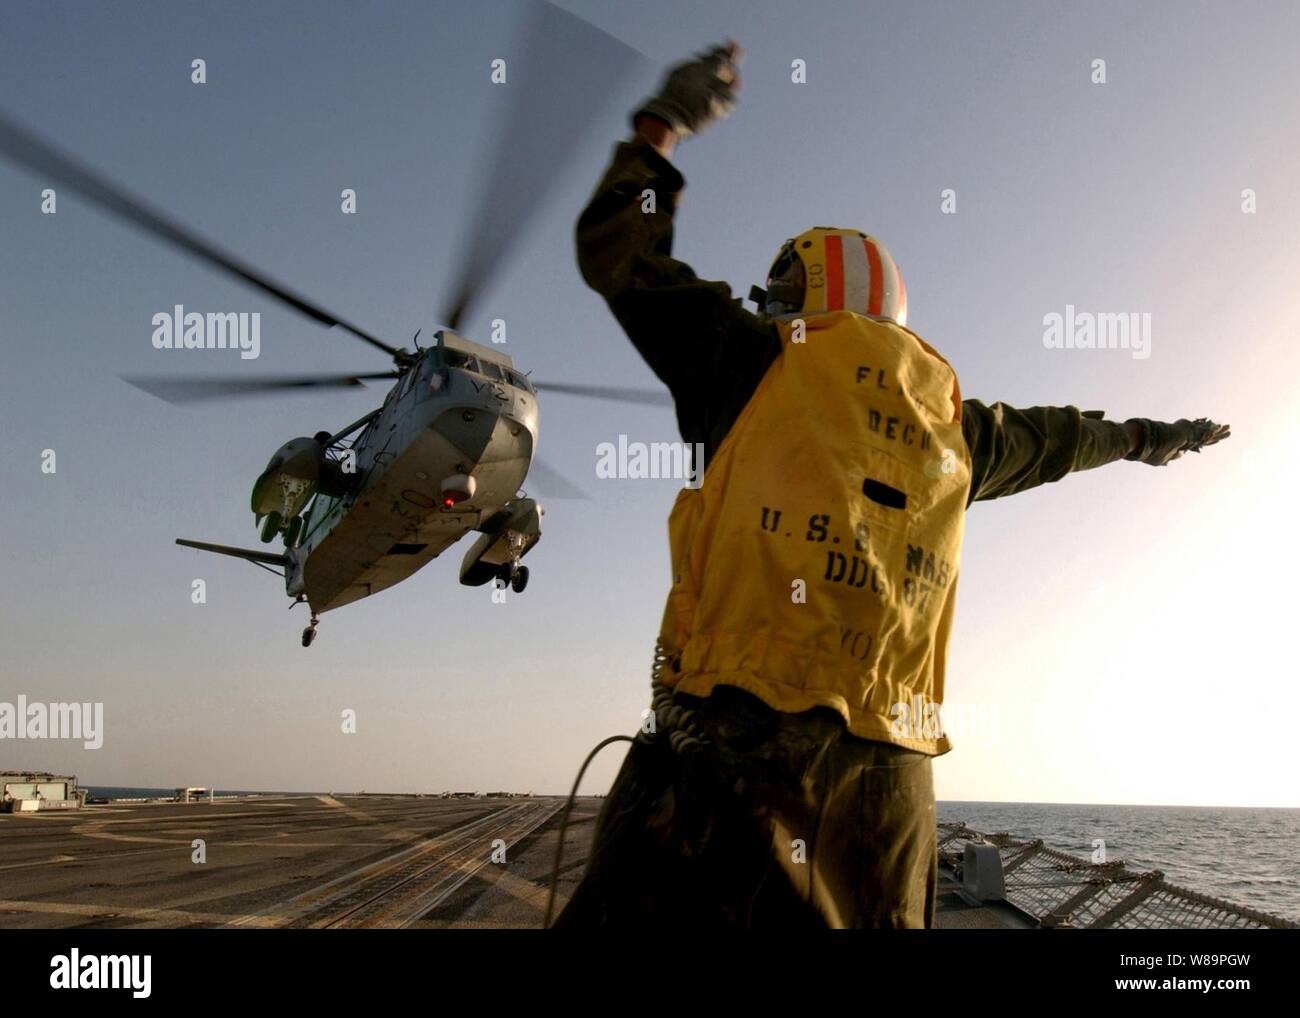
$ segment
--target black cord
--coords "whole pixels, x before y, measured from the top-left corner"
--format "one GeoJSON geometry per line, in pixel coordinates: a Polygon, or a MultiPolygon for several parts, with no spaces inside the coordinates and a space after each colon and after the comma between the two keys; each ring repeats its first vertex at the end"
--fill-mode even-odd
{"type": "Polygon", "coordinates": [[[623,735],[615,735],[605,739],[595,746],[589,754],[579,770],[563,812],[558,835],[556,851],[551,878],[548,902],[544,919],[543,928],[550,928],[563,853],[564,837],[570,813],[582,778],[588,766],[601,749],[615,742],[621,741],[634,742],[634,737],[623,735]]]}

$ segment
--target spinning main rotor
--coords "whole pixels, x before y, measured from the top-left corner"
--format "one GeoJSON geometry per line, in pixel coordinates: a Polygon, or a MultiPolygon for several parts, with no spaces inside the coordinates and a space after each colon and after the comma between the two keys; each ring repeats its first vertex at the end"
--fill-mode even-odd
{"type": "MultiPolygon", "coordinates": [[[[539,197],[557,180],[565,158],[597,115],[620,80],[651,65],[645,56],[582,19],[541,0],[534,0],[510,69],[512,98],[487,161],[490,169],[463,231],[464,251],[438,317],[453,332],[472,314],[504,264],[506,251],[542,203],[539,197]]],[[[394,369],[383,372],[278,376],[171,376],[124,380],[172,404],[306,389],[355,387],[372,380],[396,379],[417,360],[417,353],[395,345],[330,310],[203,236],[9,118],[0,114],[0,153],[46,180],[61,184],[127,223],[199,261],[240,280],[325,327],[341,329],[392,358],[394,369]]],[[[538,390],[662,406],[672,405],[668,393],[566,382],[533,382],[538,390]]]]}

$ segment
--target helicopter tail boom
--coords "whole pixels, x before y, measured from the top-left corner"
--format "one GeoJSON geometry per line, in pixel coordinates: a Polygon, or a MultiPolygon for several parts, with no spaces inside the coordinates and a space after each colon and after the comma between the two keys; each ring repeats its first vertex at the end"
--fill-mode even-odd
{"type": "Polygon", "coordinates": [[[183,546],[244,559],[255,563],[285,567],[289,562],[289,556],[266,551],[243,549],[230,546],[181,539],[177,539],[175,544],[183,546]]]}

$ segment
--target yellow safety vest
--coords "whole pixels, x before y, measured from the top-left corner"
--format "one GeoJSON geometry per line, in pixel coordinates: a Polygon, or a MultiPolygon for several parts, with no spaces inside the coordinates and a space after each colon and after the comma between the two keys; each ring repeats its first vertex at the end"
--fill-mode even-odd
{"type": "Polygon", "coordinates": [[[937,756],[952,748],[940,729],[947,644],[953,617],[971,462],[960,425],[961,398],[955,373],[948,362],[912,332],[890,321],[841,311],[779,322],[782,350],[706,468],[701,486],[680,492],[669,520],[673,581],[660,634],[667,661],[660,680],[681,692],[704,697],[718,684],[743,688],[784,713],[826,706],[840,712],[852,734],[937,756]]]}

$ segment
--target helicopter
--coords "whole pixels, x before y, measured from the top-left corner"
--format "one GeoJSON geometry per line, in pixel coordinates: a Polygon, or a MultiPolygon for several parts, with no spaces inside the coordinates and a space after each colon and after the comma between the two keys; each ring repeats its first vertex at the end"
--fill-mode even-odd
{"type": "Polygon", "coordinates": [[[543,506],[522,487],[533,469],[550,476],[547,486],[582,495],[535,459],[539,420],[538,390],[671,407],[668,393],[566,382],[536,383],[501,350],[469,340],[456,331],[504,258],[506,240],[536,206],[536,193],[608,96],[608,83],[645,64],[643,55],[572,14],[539,2],[528,29],[522,77],[549,66],[566,69],[545,88],[515,87],[515,100],[467,236],[483,238],[464,260],[444,320],[429,347],[399,348],[314,303],[52,145],[34,132],[0,114],[0,155],[89,199],[95,205],[189,255],[262,291],[325,327],[339,328],[391,357],[392,370],[351,375],[123,378],[124,382],[172,403],[316,388],[344,388],[384,379],[394,383],[380,406],[339,430],[297,437],[281,445],[254,483],[250,503],[263,545],[280,539],[284,550],[252,549],[182,538],[175,542],[184,547],[244,559],[283,576],[287,595],[312,611],[301,645],[314,643],[321,614],[373,595],[405,580],[471,532],[479,534],[463,558],[458,578],[467,587],[494,583],[522,594],[530,578],[522,559],[540,541],[543,506]],[[606,80],[601,89],[571,69],[577,65],[606,80]],[[581,64],[556,58],[564,53],[582,54],[581,64]],[[509,174],[528,171],[530,188],[509,174]]]}
{"type": "Polygon", "coordinates": [[[250,501],[265,544],[282,537],[283,553],[242,549],[179,538],[180,545],[282,568],[288,596],[309,603],[313,616],[303,635],[303,646],[313,643],[320,614],[364,598],[406,579],[472,530],[481,534],[463,559],[460,583],[478,587],[494,579],[522,594],[530,572],[520,561],[541,537],[542,506],[533,497],[517,497],[530,467],[538,422],[537,389],[515,369],[510,357],[441,329],[436,342],[408,362],[381,406],[334,434],[326,432],[290,440],[277,451],[255,483],[250,501]]]}

